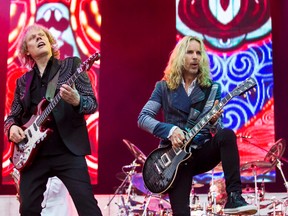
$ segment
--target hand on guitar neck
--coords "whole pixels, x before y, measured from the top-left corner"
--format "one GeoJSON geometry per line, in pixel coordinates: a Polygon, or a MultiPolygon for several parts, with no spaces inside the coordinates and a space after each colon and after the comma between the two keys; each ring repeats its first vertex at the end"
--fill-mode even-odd
{"type": "MultiPolygon", "coordinates": [[[[225,110],[221,109],[219,111],[214,114],[209,122],[209,123],[213,125],[214,124],[216,123],[223,113],[224,111],[225,110]]],[[[218,104],[219,106],[219,100],[217,100],[214,102],[214,106],[215,108],[218,104]]]]}
{"type": "MultiPolygon", "coordinates": [[[[173,148],[177,149],[181,147],[182,147],[186,140],[185,139],[185,131],[181,130],[179,127],[175,127],[175,128],[169,138],[170,142],[171,141],[173,148]]],[[[216,123],[219,118],[220,118],[224,111],[225,110],[221,109],[219,111],[215,113],[209,122],[212,125],[216,123]]],[[[219,100],[216,100],[214,104],[214,106],[217,106],[219,104],[219,100]]]]}
{"type": "Polygon", "coordinates": [[[176,148],[180,148],[182,146],[185,139],[185,136],[183,131],[178,127],[176,127],[172,133],[172,134],[169,138],[169,139],[171,142],[173,147],[176,148]]]}

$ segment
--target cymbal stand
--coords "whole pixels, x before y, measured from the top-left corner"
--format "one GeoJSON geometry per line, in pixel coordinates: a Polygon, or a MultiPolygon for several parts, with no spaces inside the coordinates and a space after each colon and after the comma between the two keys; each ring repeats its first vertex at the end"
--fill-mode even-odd
{"type": "Polygon", "coordinates": [[[253,171],[254,178],[255,190],[255,202],[257,203],[255,203],[257,207],[257,211],[260,216],[260,203],[258,195],[257,179],[257,173],[254,166],[252,167],[253,171]]]}
{"type": "Polygon", "coordinates": [[[198,207],[199,203],[199,197],[195,192],[193,182],[192,180],[192,184],[190,196],[190,208],[193,209],[195,208],[195,211],[198,207]]]}
{"type": "Polygon", "coordinates": [[[148,196],[148,201],[145,200],[144,203],[143,213],[142,216],[147,216],[148,205],[149,205],[152,195],[152,193],[149,193],[148,196]]]}
{"type": "MultiPolygon", "coordinates": [[[[216,211],[217,207],[216,198],[216,193],[215,188],[214,191],[212,193],[212,203],[213,201],[212,214],[213,214],[217,213],[217,209],[216,211]]],[[[213,167],[212,172],[212,182],[211,187],[214,188],[214,170],[215,171],[213,167]]]]}
{"type": "Polygon", "coordinates": [[[104,208],[105,209],[110,205],[112,201],[119,192],[120,191],[122,190],[128,181],[129,185],[127,191],[127,197],[126,202],[124,199],[122,195],[121,196],[121,201],[123,205],[123,206],[120,205],[116,203],[117,204],[119,208],[123,207],[125,211],[127,216],[128,216],[128,214],[130,206],[128,204],[129,200],[130,202],[130,197],[132,186],[131,176],[135,173],[136,165],[136,159],[128,166],[132,168],[131,169],[128,174],[127,174],[125,178],[120,185],[116,190],[114,193],[114,194],[107,204],[104,208]]]}
{"type": "Polygon", "coordinates": [[[281,167],[282,165],[281,161],[277,158],[277,167],[279,170],[281,174],[284,181],[284,185],[286,188],[287,194],[288,192],[288,183],[283,172],[281,167]]]}

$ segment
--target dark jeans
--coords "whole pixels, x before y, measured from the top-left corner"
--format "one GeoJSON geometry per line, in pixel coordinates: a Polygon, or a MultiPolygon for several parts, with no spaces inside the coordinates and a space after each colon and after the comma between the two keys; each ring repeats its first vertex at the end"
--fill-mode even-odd
{"type": "Polygon", "coordinates": [[[49,177],[56,176],[62,181],[68,190],[72,198],[79,215],[82,216],[101,216],[102,214],[93,193],[87,166],[84,156],[77,156],[70,153],[65,153],[65,154],[49,156],[36,157],[31,165],[28,169],[21,172],[20,191],[21,198],[20,213],[23,216],[40,216],[42,209],[41,204],[43,200],[43,194],[46,189],[46,184],[49,177]]]}
{"type": "Polygon", "coordinates": [[[235,133],[229,129],[223,129],[218,132],[209,142],[205,143],[201,149],[193,150],[192,155],[188,160],[180,164],[176,177],[176,178],[172,186],[168,191],[169,196],[171,205],[173,212],[173,216],[189,216],[190,214],[189,201],[193,176],[206,172],[213,169],[217,165],[222,161],[223,170],[226,183],[226,189],[227,193],[234,191],[241,191],[241,186],[239,156],[236,137],[235,133]]]}

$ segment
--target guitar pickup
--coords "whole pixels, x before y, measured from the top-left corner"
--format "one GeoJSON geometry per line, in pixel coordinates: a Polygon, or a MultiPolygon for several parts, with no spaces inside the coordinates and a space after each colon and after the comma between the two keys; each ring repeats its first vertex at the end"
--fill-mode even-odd
{"type": "Polygon", "coordinates": [[[161,156],[161,160],[165,167],[166,167],[171,164],[171,161],[168,155],[166,154],[168,153],[165,153],[161,156]]]}

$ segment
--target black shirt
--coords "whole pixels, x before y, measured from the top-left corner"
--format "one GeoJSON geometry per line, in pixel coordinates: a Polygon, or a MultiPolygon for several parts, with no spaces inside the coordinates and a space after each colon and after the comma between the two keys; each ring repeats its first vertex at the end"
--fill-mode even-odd
{"type": "MultiPolygon", "coordinates": [[[[51,78],[49,77],[53,62],[54,62],[54,58],[52,56],[51,58],[48,62],[43,74],[41,78],[40,72],[37,66],[34,66],[33,71],[34,69],[34,74],[32,82],[30,88],[31,103],[30,104],[30,113],[31,115],[35,113],[36,110],[37,112],[37,107],[40,102],[44,99],[46,94],[47,88],[49,82],[53,77],[51,78]]],[[[68,150],[62,140],[58,131],[56,123],[51,112],[49,119],[51,119],[51,121],[45,124],[43,124],[53,131],[44,142],[41,143],[40,146],[38,154],[43,155],[51,155],[60,154],[67,151],[68,150]]],[[[38,108],[41,111],[43,111],[45,107],[38,108]]]]}

